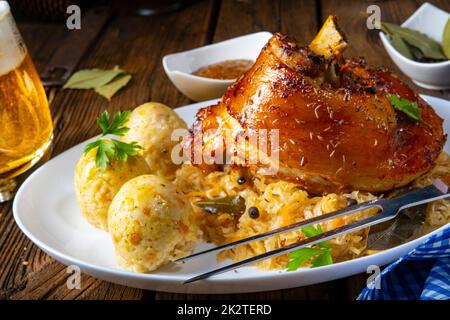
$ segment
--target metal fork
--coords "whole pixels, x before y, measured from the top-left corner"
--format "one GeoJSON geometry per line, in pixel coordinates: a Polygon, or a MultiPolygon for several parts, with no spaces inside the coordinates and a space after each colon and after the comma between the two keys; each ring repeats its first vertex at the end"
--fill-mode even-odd
{"type": "Polygon", "coordinates": [[[445,199],[450,197],[447,185],[440,180],[435,180],[432,185],[419,189],[410,192],[395,198],[389,199],[377,199],[355,205],[310,219],[295,223],[291,225],[279,228],[260,234],[193,254],[189,256],[176,260],[176,262],[183,262],[211,253],[226,250],[258,240],[260,240],[287,232],[342,216],[355,213],[364,210],[372,208],[378,208],[382,211],[373,216],[355,222],[320,234],[286,246],[219,268],[212,270],[189,279],[184,282],[185,284],[207,278],[211,276],[233,270],[243,266],[291,252],[298,249],[331,239],[335,237],[356,231],[387,221],[396,217],[399,212],[404,209],[441,199],[445,199]]]}

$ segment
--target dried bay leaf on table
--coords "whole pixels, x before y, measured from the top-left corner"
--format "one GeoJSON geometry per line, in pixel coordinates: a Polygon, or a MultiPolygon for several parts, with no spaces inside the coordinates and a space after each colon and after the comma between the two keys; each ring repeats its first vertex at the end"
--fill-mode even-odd
{"type": "Polygon", "coordinates": [[[117,66],[112,69],[96,69],[98,68],[90,69],[86,69],[80,70],[74,73],[65,84],[63,87],[65,89],[94,89],[105,85],[109,83],[118,76],[121,75],[126,74],[126,71],[122,70],[117,66]]]}
{"type": "Polygon", "coordinates": [[[117,66],[112,69],[86,69],[80,70],[73,74],[64,86],[65,89],[94,89],[97,94],[103,95],[109,102],[115,93],[128,84],[131,79],[131,75],[117,66]]]}
{"type": "Polygon", "coordinates": [[[102,86],[95,88],[95,92],[96,92],[104,97],[108,100],[111,100],[112,96],[118,91],[125,86],[126,86],[131,79],[131,75],[127,74],[123,74],[121,75],[120,75],[110,82],[102,86]]]}

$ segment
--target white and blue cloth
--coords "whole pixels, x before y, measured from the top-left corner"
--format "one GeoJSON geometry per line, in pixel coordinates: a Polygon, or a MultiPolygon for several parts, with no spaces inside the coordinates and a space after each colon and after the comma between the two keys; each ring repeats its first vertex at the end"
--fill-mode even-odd
{"type": "Polygon", "coordinates": [[[450,224],[447,227],[430,237],[420,245],[404,256],[384,269],[372,283],[362,291],[357,300],[450,300],[450,224]]]}

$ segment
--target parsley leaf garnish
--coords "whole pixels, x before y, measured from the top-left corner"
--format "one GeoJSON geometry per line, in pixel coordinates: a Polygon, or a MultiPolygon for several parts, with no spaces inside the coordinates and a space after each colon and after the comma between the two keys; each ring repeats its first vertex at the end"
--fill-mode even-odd
{"type": "Polygon", "coordinates": [[[115,139],[103,138],[107,135],[123,136],[129,129],[125,125],[131,115],[130,111],[118,112],[115,114],[112,120],[108,112],[106,111],[97,119],[97,123],[102,131],[101,137],[85,146],[84,151],[85,154],[93,149],[97,148],[96,160],[96,165],[103,170],[105,170],[112,159],[116,158],[122,161],[126,161],[129,156],[135,156],[142,147],[137,144],[137,142],[126,143],[115,139]]]}
{"type": "Polygon", "coordinates": [[[400,98],[396,95],[391,95],[390,94],[389,99],[394,108],[400,111],[401,111],[407,115],[411,118],[417,121],[422,121],[421,112],[422,111],[416,102],[409,101],[409,100],[404,98],[400,98]]]}
{"type": "Polygon", "coordinates": [[[323,253],[319,255],[314,259],[311,262],[311,263],[312,268],[333,264],[333,262],[331,254],[330,249],[326,249],[328,250],[323,250],[322,249],[323,253]]]}
{"type": "MultiPolygon", "coordinates": [[[[318,235],[322,233],[323,231],[320,224],[318,224],[314,227],[315,226],[307,226],[303,228],[302,227],[302,231],[307,238],[313,237],[318,235]]],[[[324,241],[317,244],[317,245],[322,247],[325,248],[330,248],[330,246],[324,241]]]]}
{"type": "Polygon", "coordinates": [[[297,270],[300,266],[306,262],[311,258],[318,255],[322,255],[323,254],[323,250],[319,249],[311,248],[306,247],[289,253],[289,261],[287,265],[287,271],[293,271],[297,270]]]}
{"type": "Polygon", "coordinates": [[[123,136],[130,129],[124,125],[128,120],[130,116],[131,112],[130,111],[118,112],[114,115],[112,122],[110,122],[110,114],[106,111],[97,119],[97,123],[102,130],[102,135],[112,134],[119,136],[123,136]]]}
{"type": "MultiPolygon", "coordinates": [[[[288,254],[289,260],[287,267],[287,271],[295,271],[302,265],[312,258],[315,258],[311,261],[311,265],[313,268],[322,266],[332,264],[333,262],[331,254],[331,247],[324,241],[317,244],[310,248],[308,247],[299,249],[288,254]]],[[[316,236],[323,232],[319,223],[315,226],[308,226],[301,229],[305,236],[308,238],[316,236]]]]}

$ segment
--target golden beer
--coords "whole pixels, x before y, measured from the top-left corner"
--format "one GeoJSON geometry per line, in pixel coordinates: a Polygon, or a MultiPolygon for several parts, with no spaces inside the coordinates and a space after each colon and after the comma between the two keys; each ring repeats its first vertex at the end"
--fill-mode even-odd
{"type": "Polygon", "coordinates": [[[10,197],[14,182],[14,178],[29,168],[41,158],[45,151],[49,147],[52,135],[52,122],[47,99],[42,84],[13,19],[7,1],[0,1],[0,203],[10,197]]]}

